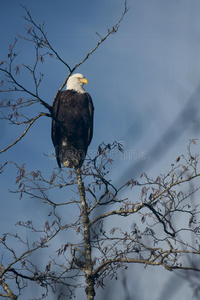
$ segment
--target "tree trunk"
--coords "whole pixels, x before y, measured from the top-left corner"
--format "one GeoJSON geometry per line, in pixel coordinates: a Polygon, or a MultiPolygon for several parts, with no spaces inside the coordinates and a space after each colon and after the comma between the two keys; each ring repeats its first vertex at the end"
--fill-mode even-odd
{"type": "Polygon", "coordinates": [[[81,168],[76,170],[77,175],[78,187],[81,203],[82,219],[84,230],[84,236],[85,256],[85,266],[84,270],[85,276],[86,286],[85,291],[87,296],[87,300],[93,300],[95,296],[95,291],[94,287],[95,283],[93,272],[93,268],[91,252],[91,248],[90,229],[90,221],[89,219],[87,206],[85,192],[84,184],[82,180],[81,172],[81,168]]]}

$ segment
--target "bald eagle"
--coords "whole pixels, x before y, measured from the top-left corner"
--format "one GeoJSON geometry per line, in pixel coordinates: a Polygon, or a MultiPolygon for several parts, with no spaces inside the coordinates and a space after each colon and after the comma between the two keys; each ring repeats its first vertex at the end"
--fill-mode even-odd
{"type": "Polygon", "coordinates": [[[92,100],[89,94],[84,90],[83,85],[88,83],[87,79],[81,74],[77,73],[69,77],[65,91],[60,91],[57,96],[53,104],[52,136],[53,144],[55,148],[57,162],[59,167],[61,168],[61,164],[66,167],[71,168],[78,168],[82,166],[89,146],[91,142],[93,133],[93,120],[94,108],[92,100]]]}

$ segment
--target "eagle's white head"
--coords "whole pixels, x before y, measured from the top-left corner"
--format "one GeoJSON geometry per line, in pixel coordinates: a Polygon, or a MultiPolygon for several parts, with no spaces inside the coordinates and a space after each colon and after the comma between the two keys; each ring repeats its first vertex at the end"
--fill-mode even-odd
{"type": "Polygon", "coordinates": [[[85,93],[85,91],[83,87],[83,84],[87,84],[88,82],[86,78],[81,74],[79,73],[77,73],[69,77],[68,81],[67,82],[66,90],[73,90],[80,93],[85,93]]]}

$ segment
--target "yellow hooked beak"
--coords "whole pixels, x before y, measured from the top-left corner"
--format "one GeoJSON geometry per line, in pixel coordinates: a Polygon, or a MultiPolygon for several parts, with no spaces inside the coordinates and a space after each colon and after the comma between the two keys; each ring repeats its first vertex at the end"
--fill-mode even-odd
{"type": "Polygon", "coordinates": [[[88,84],[88,80],[85,78],[81,78],[83,79],[79,79],[79,81],[85,84],[88,84]]]}

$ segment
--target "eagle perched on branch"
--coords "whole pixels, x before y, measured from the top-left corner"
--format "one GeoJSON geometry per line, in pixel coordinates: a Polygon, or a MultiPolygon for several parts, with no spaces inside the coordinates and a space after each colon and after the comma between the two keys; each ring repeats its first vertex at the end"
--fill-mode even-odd
{"type": "Polygon", "coordinates": [[[65,91],[60,91],[57,96],[53,104],[52,136],[53,144],[55,148],[57,162],[59,167],[61,168],[61,164],[66,167],[71,168],[80,168],[84,161],[87,151],[92,139],[93,131],[93,120],[94,108],[92,100],[89,94],[84,90],[83,85],[88,83],[87,79],[81,74],[77,73],[69,77],[65,91]]]}

